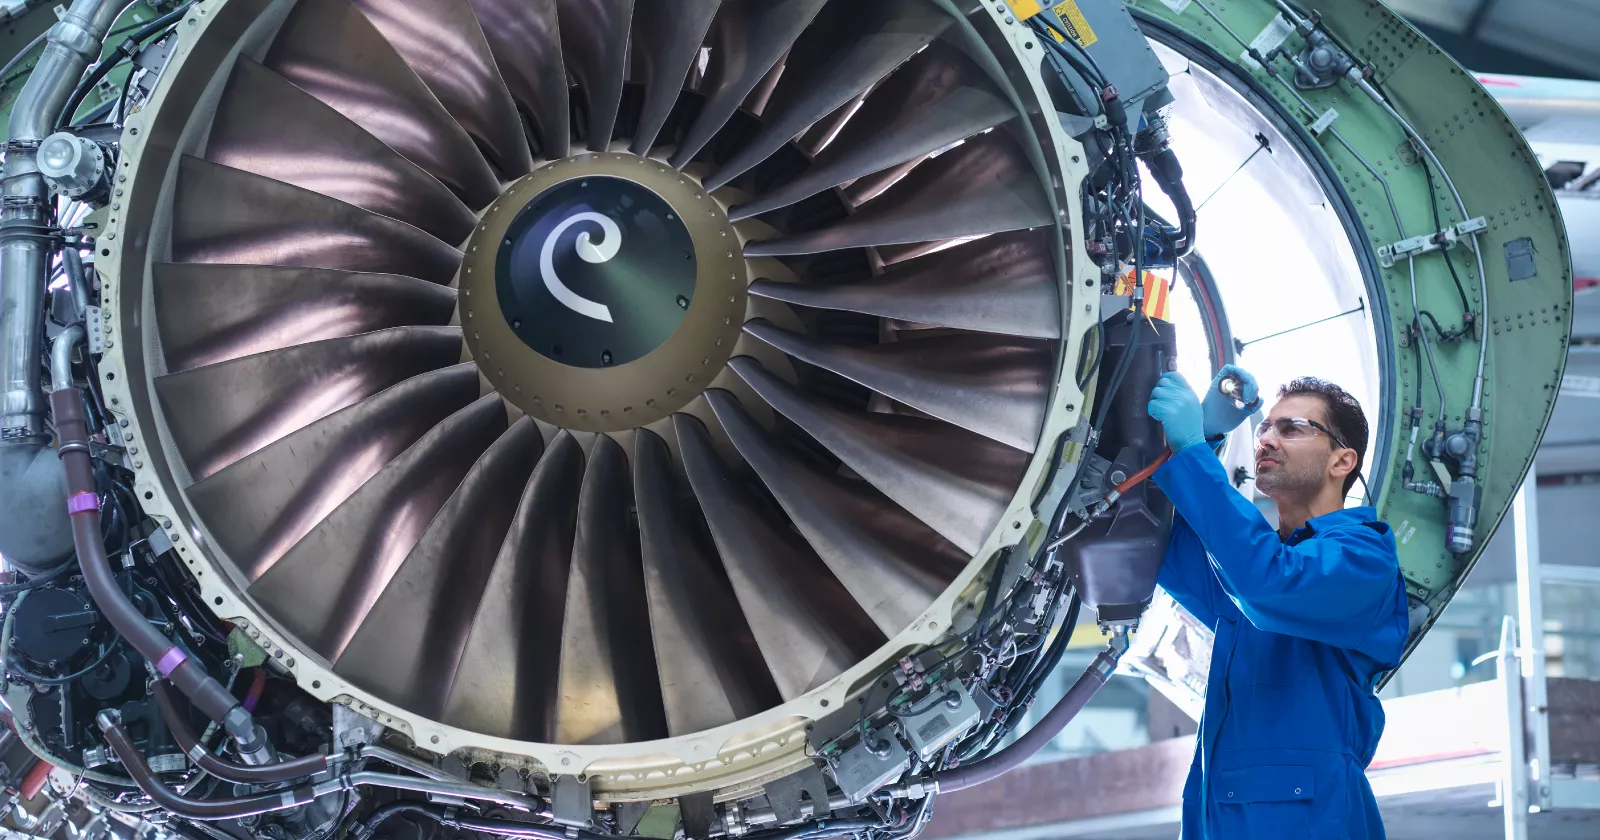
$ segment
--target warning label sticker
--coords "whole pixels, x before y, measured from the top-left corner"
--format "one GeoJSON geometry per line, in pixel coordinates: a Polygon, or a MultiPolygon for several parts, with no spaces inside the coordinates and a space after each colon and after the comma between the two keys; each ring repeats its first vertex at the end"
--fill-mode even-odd
{"type": "Polygon", "coordinates": [[[1058,20],[1063,31],[1080,46],[1088,47],[1097,42],[1098,38],[1079,8],[1076,0],[1065,0],[1053,7],[1052,11],[1058,20]]]}
{"type": "Polygon", "coordinates": [[[1008,5],[1018,20],[1026,20],[1042,12],[1043,8],[1038,0],[1007,0],[1008,5]]]}
{"type": "Polygon", "coordinates": [[[1294,26],[1279,13],[1256,37],[1250,44],[1248,49],[1241,54],[1241,61],[1250,67],[1259,69],[1261,65],[1254,59],[1252,51],[1264,56],[1282,45],[1289,35],[1294,31],[1294,26]]]}

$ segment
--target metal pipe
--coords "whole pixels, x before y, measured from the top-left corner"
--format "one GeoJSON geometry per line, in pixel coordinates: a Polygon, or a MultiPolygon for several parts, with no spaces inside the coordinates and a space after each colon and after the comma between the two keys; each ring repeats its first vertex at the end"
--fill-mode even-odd
{"type": "Polygon", "coordinates": [[[461,780],[442,770],[420,760],[391,749],[376,745],[364,744],[354,749],[356,759],[370,759],[379,760],[433,780],[454,783],[461,780]]]}
{"type": "Polygon", "coordinates": [[[39,143],[53,131],[54,121],[89,62],[98,57],[104,36],[128,0],[76,0],[48,32],[41,56],[14,103],[8,126],[4,175],[0,182],[0,390],[0,518],[0,554],[23,571],[37,572],[54,567],[72,550],[70,521],[57,501],[65,496],[65,481],[53,463],[40,370],[44,349],[44,306],[53,242],[44,235],[52,218],[48,187],[38,169],[36,156],[39,143]]]}
{"type": "Polygon", "coordinates": [[[492,802],[538,813],[542,804],[537,798],[518,793],[486,787],[461,781],[442,781],[368,771],[359,771],[342,774],[336,778],[316,784],[313,789],[314,796],[323,796],[367,785],[427,794],[450,796],[492,802]]]}
{"type": "Polygon", "coordinates": [[[72,355],[77,345],[85,341],[86,335],[83,325],[75,324],[62,330],[53,341],[51,353],[51,383],[53,391],[69,390],[73,388],[72,355]]]}
{"type": "Polygon", "coordinates": [[[37,366],[42,353],[44,333],[44,302],[50,258],[56,245],[41,234],[53,217],[48,188],[35,159],[40,142],[54,130],[54,121],[86,68],[100,53],[103,38],[127,0],[76,0],[50,31],[42,54],[19,94],[9,118],[4,180],[0,184],[0,320],[0,372],[5,388],[0,407],[0,441],[48,444],[44,418],[46,409],[37,366]]]}

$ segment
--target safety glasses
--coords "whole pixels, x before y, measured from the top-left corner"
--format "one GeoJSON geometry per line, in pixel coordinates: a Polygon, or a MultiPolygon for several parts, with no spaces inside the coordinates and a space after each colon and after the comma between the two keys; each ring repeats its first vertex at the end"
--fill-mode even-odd
{"type": "Polygon", "coordinates": [[[1294,441],[1314,437],[1319,433],[1326,434],[1338,448],[1348,448],[1341,439],[1325,426],[1313,420],[1302,417],[1283,417],[1281,418],[1264,420],[1255,427],[1255,437],[1257,442],[1270,431],[1274,432],[1280,441],[1294,441]]]}

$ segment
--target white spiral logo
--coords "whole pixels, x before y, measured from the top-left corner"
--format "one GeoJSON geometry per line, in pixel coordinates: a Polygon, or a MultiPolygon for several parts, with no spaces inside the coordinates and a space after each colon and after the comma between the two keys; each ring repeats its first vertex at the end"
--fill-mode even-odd
{"type": "Polygon", "coordinates": [[[622,239],[620,227],[610,218],[594,212],[582,212],[568,218],[559,224],[544,242],[540,258],[541,274],[547,289],[561,304],[582,315],[609,323],[614,322],[608,306],[581,296],[571,290],[557,275],[554,264],[554,255],[557,242],[563,233],[573,226],[583,222],[591,222],[600,225],[602,238],[598,245],[593,243],[588,232],[581,232],[576,239],[576,251],[579,257],[591,264],[605,263],[617,256],[621,249],[622,239]]]}

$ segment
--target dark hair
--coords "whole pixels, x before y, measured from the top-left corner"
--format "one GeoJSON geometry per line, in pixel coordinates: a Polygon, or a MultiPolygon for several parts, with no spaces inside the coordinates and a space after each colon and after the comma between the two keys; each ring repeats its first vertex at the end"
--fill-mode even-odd
{"type": "Polygon", "coordinates": [[[1280,399],[1293,396],[1314,396],[1323,401],[1327,414],[1327,425],[1344,445],[1357,453],[1358,460],[1356,467],[1345,479],[1343,491],[1347,495],[1355,483],[1364,463],[1368,443],[1369,427],[1363,411],[1357,400],[1338,385],[1315,377],[1300,377],[1279,388],[1278,395],[1280,399]]]}

